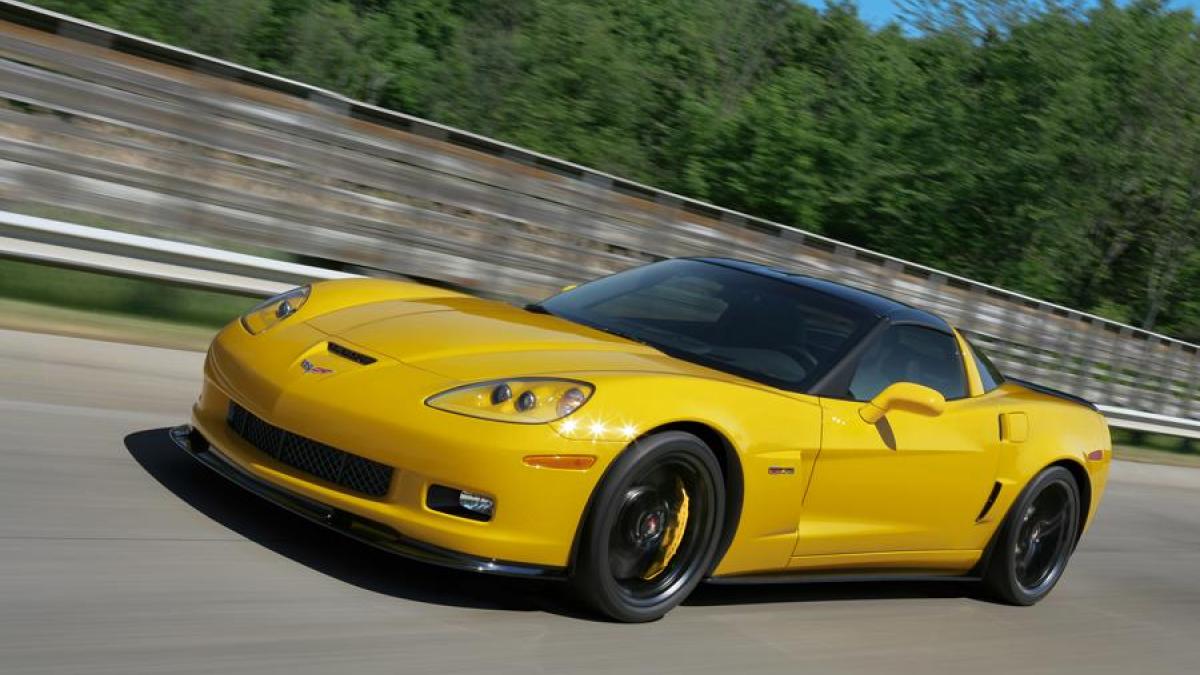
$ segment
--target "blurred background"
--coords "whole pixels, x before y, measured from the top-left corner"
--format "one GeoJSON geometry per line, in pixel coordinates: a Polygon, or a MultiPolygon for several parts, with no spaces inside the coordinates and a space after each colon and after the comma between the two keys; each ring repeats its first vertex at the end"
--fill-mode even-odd
{"type": "Polygon", "coordinates": [[[1193,341],[1200,338],[1200,254],[1200,48],[1195,17],[1187,2],[1033,2],[1003,0],[836,3],[816,7],[790,0],[44,0],[35,4],[522,146],[665,189],[1193,341]]]}
{"type": "MultiPolygon", "coordinates": [[[[8,215],[0,234],[22,240],[0,260],[0,326],[196,349],[265,289],[226,283],[192,283],[119,261],[96,264],[75,251],[125,255],[129,244],[61,230],[74,225],[343,272],[409,276],[510,300],[531,300],[573,282],[674,255],[732,255],[790,267],[871,288],[941,312],[973,335],[1011,373],[1043,381],[1116,408],[1194,420],[1200,416],[1200,294],[1200,41],[1190,0],[1117,2],[886,0],[820,4],[777,0],[44,0],[0,3],[0,206],[8,215]]],[[[1155,425],[1141,422],[1136,442],[1150,445],[1155,425]]],[[[1191,454],[1193,444],[1172,438],[1159,445],[1191,454]]],[[[180,263],[180,254],[156,251],[154,263],[180,263]]],[[[239,271],[209,260],[217,274],[239,271]]]]}

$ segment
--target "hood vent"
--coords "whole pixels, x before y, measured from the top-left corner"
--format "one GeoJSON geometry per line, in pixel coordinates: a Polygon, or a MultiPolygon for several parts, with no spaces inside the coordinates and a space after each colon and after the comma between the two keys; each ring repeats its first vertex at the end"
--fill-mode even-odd
{"type": "Polygon", "coordinates": [[[375,358],[340,345],[333,342],[328,342],[328,352],[362,365],[369,365],[376,362],[375,358]]]}

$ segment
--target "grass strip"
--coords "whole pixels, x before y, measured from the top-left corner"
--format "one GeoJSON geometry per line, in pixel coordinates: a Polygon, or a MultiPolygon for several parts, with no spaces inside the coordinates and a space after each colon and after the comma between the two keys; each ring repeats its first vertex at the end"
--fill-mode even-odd
{"type": "Polygon", "coordinates": [[[203,349],[215,331],[254,305],[259,299],[235,294],[176,286],[159,282],[69,269],[21,261],[0,259],[0,327],[189,349],[203,349]]]}

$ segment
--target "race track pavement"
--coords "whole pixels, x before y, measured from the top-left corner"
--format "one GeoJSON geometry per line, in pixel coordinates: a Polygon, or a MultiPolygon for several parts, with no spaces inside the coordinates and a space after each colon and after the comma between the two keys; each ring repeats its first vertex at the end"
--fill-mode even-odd
{"type": "Polygon", "coordinates": [[[851,584],[701,588],[689,602],[658,623],[636,626],[607,624],[578,613],[553,584],[540,585],[445,571],[398,559],[338,537],[235,489],[172,448],[164,428],[184,421],[197,387],[202,354],[0,330],[0,673],[338,673],[420,673],[488,675],[504,673],[935,673],[1200,673],[1200,470],[1119,463],[1095,527],[1087,534],[1063,581],[1047,601],[1033,608],[1002,607],[974,597],[970,585],[958,583],[851,584]]]}

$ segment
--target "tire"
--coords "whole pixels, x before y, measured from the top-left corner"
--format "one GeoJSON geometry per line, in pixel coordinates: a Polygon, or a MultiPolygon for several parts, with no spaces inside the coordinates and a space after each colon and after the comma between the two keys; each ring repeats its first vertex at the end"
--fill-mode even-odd
{"type": "Polygon", "coordinates": [[[721,469],[711,449],[700,439],[686,432],[670,431],[639,439],[617,458],[597,489],[583,525],[571,581],[574,592],[585,605],[614,620],[633,623],[657,620],[688,597],[711,568],[720,537],[725,498],[721,469]]]}
{"type": "Polygon", "coordinates": [[[984,587],[993,598],[1003,603],[1022,606],[1033,605],[1045,597],[1061,578],[1078,539],[1081,506],[1079,488],[1072,473],[1063,467],[1056,466],[1045,469],[1034,478],[1014,503],[997,535],[983,579],[984,587]]]}

